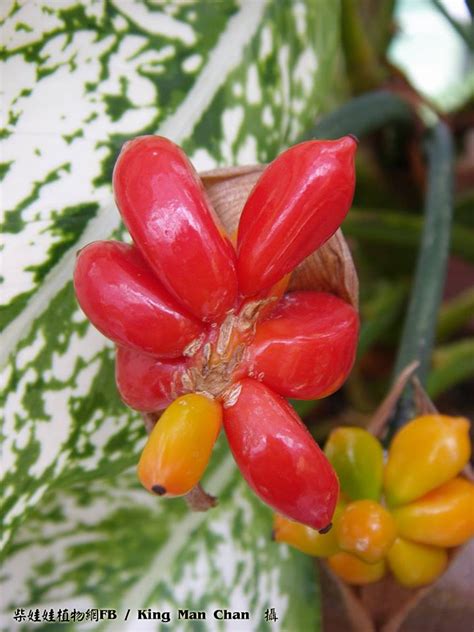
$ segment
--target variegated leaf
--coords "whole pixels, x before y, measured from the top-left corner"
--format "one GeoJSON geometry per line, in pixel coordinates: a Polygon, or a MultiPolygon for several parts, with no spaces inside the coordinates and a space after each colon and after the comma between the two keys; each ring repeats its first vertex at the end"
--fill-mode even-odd
{"type": "MultiPolygon", "coordinates": [[[[3,333],[1,355],[5,416],[2,437],[4,512],[3,544],[16,557],[25,538],[38,548],[48,523],[48,515],[37,507],[48,492],[51,503],[64,495],[64,519],[82,524],[81,512],[69,498],[84,495],[91,484],[115,499],[109,480],[126,487],[123,471],[135,462],[145,436],[139,417],[121,404],[114,385],[112,348],[86,321],[75,301],[70,283],[76,250],[92,240],[123,234],[110,189],[111,168],[123,141],[138,134],[160,133],[183,145],[199,170],[221,165],[266,162],[311,124],[325,104],[337,48],[339,3],[320,0],[273,0],[183,3],[130,0],[95,0],[91,2],[25,0],[2,4],[2,72],[6,92],[0,173],[6,211],[3,234],[1,291],[3,333]],[[16,538],[12,537],[31,511],[37,511],[16,538]]],[[[171,529],[177,515],[166,504],[159,515],[164,529],[171,529]]],[[[208,518],[198,530],[196,546],[205,546],[208,518]]],[[[84,575],[67,597],[88,592],[84,575]]],[[[130,497],[130,511],[138,504],[150,502],[133,490],[130,497]]],[[[21,603],[38,598],[34,590],[21,603]]],[[[221,515],[232,516],[230,503],[221,515]]],[[[235,531],[236,515],[229,518],[235,531]]]]}
{"type": "MultiPolygon", "coordinates": [[[[47,610],[86,611],[93,608],[115,608],[119,619],[95,625],[94,630],[118,629],[128,631],[165,629],[160,621],[139,619],[139,610],[170,612],[172,630],[319,630],[317,589],[311,559],[270,541],[271,513],[248,491],[227,452],[208,479],[208,484],[219,491],[221,498],[218,508],[210,513],[190,514],[181,500],[162,503],[137,489],[134,473],[122,473],[119,480],[102,479],[88,486],[76,485],[59,494],[50,494],[20,530],[3,571],[8,586],[3,596],[2,630],[29,630],[32,624],[14,624],[12,617],[17,608],[47,610]],[[250,620],[218,620],[213,616],[216,609],[250,613],[250,620]],[[178,610],[205,611],[205,623],[179,618],[178,610]],[[265,622],[265,610],[275,608],[278,621],[265,622]],[[129,608],[128,622],[123,621],[129,608]]],[[[87,625],[70,622],[67,629],[84,629],[87,625]]]]}

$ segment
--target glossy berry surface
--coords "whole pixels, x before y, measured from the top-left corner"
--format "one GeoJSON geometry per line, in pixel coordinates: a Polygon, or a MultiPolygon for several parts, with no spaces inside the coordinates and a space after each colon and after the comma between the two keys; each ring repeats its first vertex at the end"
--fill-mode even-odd
{"type": "Polygon", "coordinates": [[[365,499],[379,500],[382,492],[383,474],[383,450],[379,441],[364,429],[356,427],[341,427],[333,431],[326,442],[324,450],[326,455],[338,473],[342,491],[354,500],[365,499]]]}
{"type": "Polygon", "coordinates": [[[359,500],[348,504],[340,517],[336,528],[337,538],[340,548],[345,551],[351,553],[367,563],[375,563],[384,558],[394,541],[397,533],[394,519],[386,509],[377,502],[370,500],[359,500]]]}
{"type": "Polygon", "coordinates": [[[274,160],[264,172],[251,193],[244,207],[239,225],[237,250],[239,286],[244,295],[251,296],[269,288],[285,274],[291,271],[306,257],[327,241],[341,224],[351,205],[355,186],[355,173],[353,167],[353,158],[357,143],[352,137],[347,136],[335,141],[310,141],[301,143],[289,149],[274,160]]]}
{"type": "Polygon", "coordinates": [[[411,503],[395,508],[393,514],[399,533],[405,537],[420,543],[444,547],[455,547],[474,536],[474,484],[460,476],[447,482],[411,503]]]}
{"type": "Polygon", "coordinates": [[[330,533],[322,536],[309,527],[286,520],[280,516],[275,516],[275,539],[313,556],[328,558],[328,563],[333,572],[349,584],[360,585],[377,581],[384,575],[387,566],[396,581],[407,588],[416,588],[435,581],[448,566],[448,549],[464,544],[474,535],[474,485],[468,478],[454,475],[466,466],[471,452],[468,441],[469,423],[466,419],[433,414],[415,418],[399,431],[389,448],[389,458],[384,470],[382,444],[364,429],[355,427],[341,427],[331,432],[324,450],[340,478],[341,496],[333,520],[333,528],[330,533]],[[386,501],[391,498],[412,497],[411,503],[392,505],[386,501]]]}
{"type": "Polygon", "coordinates": [[[333,572],[349,584],[358,586],[370,584],[379,581],[386,574],[386,564],[384,560],[371,564],[363,561],[358,557],[346,552],[339,552],[329,558],[328,563],[333,572]]]}
{"type": "Polygon", "coordinates": [[[141,456],[138,466],[138,476],[143,485],[150,491],[161,496],[178,496],[188,493],[199,481],[205,470],[222,424],[222,408],[216,401],[202,395],[190,394],[176,399],[164,412],[158,424],[153,428],[141,456]]]}
{"type": "MultiPolygon", "coordinates": [[[[336,535],[336,530],[333,524],[328,531],[320,532],[310,527],[289,519],[279,514],[274,515],[273,530],[273,539],[277,542],[285,543],[290,545],[302,552],[313,556],[325,558],[333,555],[340,551],[336,535]]],[[[346,504],[343,500],[339,499],[333,517],[333,521],[337,524],[340,515],[343,511],[346,504]]]]}
{"type": "Polygon", "coordinates": [[[133,246],[114,242],[96,242],[79,251],[74,277],[77,299],[93,325],[117,344],[116,384],[125,403],[142,412],[155,414],[166,409],[154,428],[140,460],[139,478],[147,489],[160,495],[184,495],[200,480],[212,450],[219,409],[232,453],[246,480],[258,496],[288,518],[299,521],[317,530],[326,528],[331,521],[339,491],[338,479],[328,460],[284,397],[317,398],[331,394],[343,384],[354,362],[359,322],[355,308],[336,297],[322,292],[287,292],[291,271],[336,231],[350,207],[354,188],[354,162],[356,143],[350,136],[336,141],[309,141],[283,152],[263,173],[244,206],[235,249],[217,220],[198,175],[181,149],[166,138],[145,135],[124,145],[112,175],[117,206],[133,239],[133,246]]]}
{"type": "Polygon", "coordinates": [[[293,409],[283,398],[264,385],[252,379],[246,378],[238,383],[239,394],[235,404],[224,410],[224,425],[233,455],[247,483],[266,503],[283,514],[317,529],[326,528],[331,521],[338,497],[338,484],[336,475],[323,453],[293,409]],[[296,489],[299,503],[294,502],[296,489]]]}
{"type": "Polygon", "coordinates": [[[184,347],[203,332],[202,324],[186,311],[168,293],[150,269],[140,252],[136,247],[113,241],[93,242],[81,250],[78,256],[75,272],[75,289],[78,300],[92,322],[98,329],[116,343],[150,353],[160,358],[171,358],[180,356],[184,347]]]}
{"type": "Polygon", "coordinates": [[[448,557],[446,549],[419,544],[399,537],[395,541],[388,554],[387,560],[390,570],[399,583],[408,588],[416,588],[431,583],[441,575],[447,567],[448,561],[448,557]]]}
{"type": "Polygon", "coordinates": [[[415,419],[401,429],[395,436],[390,446],[384,480],[385,493],[390,504],[396,505],[408,503],[451,479],[461,471],[468,460],[471,452],[469,433],[469,423],[466,419],[439,415],[425,415],[415,419]]]}
{"type": "Polygon", "coordinates": [[[257,326],[255,336],[249,347],[249,359],[251,371],[255,375],[263,375],[266,384],[284,396],[299,399],[314,399],[327,396],[339,389],[350,371],[355,354],[358,335],[358,316],[352,307],[337,297],[322,292],[300,291],[286,294],[273,311],[271,317],[257,326]]]}
{"type": "Polygon", "coordinates": [[[151,136],[135,139],[125,145],[116,163],[113,176],[113,182],[116,200],[124,222],[133,238],[157,276],[171,293],[195,315],[209,321],[221,316],[234,305],[237,293],[237,282],[234,249],[217,224],[216,219],[206,199],[201,181],[183,151],[172,142],[162,137],[151,136]]]}

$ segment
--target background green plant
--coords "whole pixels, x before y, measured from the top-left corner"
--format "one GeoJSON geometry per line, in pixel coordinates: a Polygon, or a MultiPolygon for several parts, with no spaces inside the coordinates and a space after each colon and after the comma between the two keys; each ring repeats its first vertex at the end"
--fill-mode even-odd
{"type": "MultiPolygon", "coordinates": [[[[426,306],[425,331],[433,340],[423,347],[424,369],[428,391],[446,412],[473,414],[468,381],[474,376],[473,294],[465,282],[459,291],[453,269],[472,279],[474,240],[472,159],[467,140],[473,98],[452,112],[436,112],[386,59],[394,32],[394,0],[350,0],[294,0],[154,5],[145,1],[133,12],[120,2],[77,3],[67,0],[59,4],[9,5],[2,22],[4,47],[1,56],[9,93],[0,175],[6,195],[4,258],[14,279],[2,307],[4,404],[3,447],[3,629],[10,630],[13,608],[49,606],[138,608],[247,609],[253,613],[252,629],[317,629],[320,625],[319,588],[309,559],[270,542],[271,513],[246,489],[223,442],[217,448],[204,484],[221,497],[218,509],[206,514],[189,514],[182,500],[160,503],[139,489],[132,468],[146,436],[140,418],[122,405],[114,388],[112,347],[89,326],[75,304],[70,279],[76,250],[93,239],[124,236],[111,198],[110,177],[114,160],[124,140],[141,133],[161,133],[180,143],[199,167],[270,161],[282,149],[304,137],[332,138],[350,132],[362,137],[357,162],[357,190],[354,206],[343,226],[360,272],[362,329],[356,366],[348,383],[334,396],[320,402],[294,403],[320,441],[336,423],[365,424],[399,368],[409,361],[420,337],[412,325],[426,306]],[[413,275],[424,228],[423,212],[438,211],[445,224],[433,223],[441,254],[448,246],[450,193],[437,169],[455,174],[454,215],[446,297],[438,311],[445,262],[419,259],[417,279],[413,275]],[[277,607],[279,622],[266,624],[262,615],[267,607],[277,607]],[[401,348],[402,323],[410,300],[411,306],[401,348]],[[168,30],[157,27],[164,12],[168,30]],[[424,301],[432,286],[430,308],[424,301]],[[430,133],[436,119],[443,121],[430,133]]],[[[450,22],[472,51],[472,32],[450,18],[450,22]]]]}

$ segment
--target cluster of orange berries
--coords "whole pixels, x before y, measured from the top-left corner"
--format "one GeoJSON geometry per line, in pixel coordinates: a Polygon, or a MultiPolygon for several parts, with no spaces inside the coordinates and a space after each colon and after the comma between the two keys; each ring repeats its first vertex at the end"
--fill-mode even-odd
{"type": "Polygon", "coordinates": [[[474,484],[460,474],[468,462],[470,455],[469,423],[466,419],[438,415],[425,415],[413,419],[396,434],[391,443],[385,463],[383,448],[379,441],[367,431],[357,427],[343,427],[332,432],[325,447],[325,453],[338,474],[341,490],[333,521],[333,527],[328,533],[321,533],[277,514],[274,521],[274,539],[286,543],[310,555],[325,558],[334,573],[349,584],[362,585],[378,581],[389,571],[402,586],[414,588],[431,583],[442,574],[448,563],[448,549],[461,545],[474,535],[474,484]]]}

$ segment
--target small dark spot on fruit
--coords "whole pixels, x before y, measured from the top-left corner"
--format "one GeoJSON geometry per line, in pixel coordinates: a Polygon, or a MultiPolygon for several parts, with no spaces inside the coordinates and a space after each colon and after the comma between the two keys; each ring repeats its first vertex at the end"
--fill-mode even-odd
{"type": "Polygon", "coordinates": [[[166,494],[166,488],[160,485],[153,485],[152,488],[151,488],[154,493],[160,496],[166,494]]]}
{"type": "Polygon", "coordinates": [[[332,522],[327,525],[327,526],[323,528],[318,531],[319,534],[324,534],[328,533],[331,530],[332,526],[332,522]]]}

